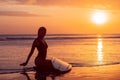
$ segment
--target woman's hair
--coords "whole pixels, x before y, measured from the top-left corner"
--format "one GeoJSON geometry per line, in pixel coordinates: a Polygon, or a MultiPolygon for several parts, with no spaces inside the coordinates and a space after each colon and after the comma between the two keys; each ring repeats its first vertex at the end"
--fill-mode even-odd
{"type": "Polygon", "coordinates": [[[43,26],[39,28],[38,32],[38,36],[45,36],[46,32],[47,31],[45,27],[43,27],[43,26]]]}
{"type": "Polygon", "coordinates": [[[46,33],[46,28],[42,26],[42,27],[39,28],[39,31],[45,31],[46,33]]]}

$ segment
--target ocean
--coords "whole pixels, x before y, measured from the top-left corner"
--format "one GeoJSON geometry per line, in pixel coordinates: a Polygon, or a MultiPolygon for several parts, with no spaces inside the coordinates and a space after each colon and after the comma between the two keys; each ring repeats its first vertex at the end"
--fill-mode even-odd
{"type": "MultiPolygon", "coordinates": [[[[47,43],[49,47],[48,48],[47,58],[49,59],[53,57],[55,57],[67,62],[73,65],[73,67],[87,67],[98,66],[109,65],[113,65],[120,64],[120,34],[106,34],[102,35],[80,34],[47,34],[45,38],[47,43]]],[[[11,35],[5,34],[1,34],[0,37],[0,71],[4,70],[5,69],[18,69],[22,68],[19,64],[24,63],[30,51],[32,44],[33,40],[37,37],[35,34],[15,34],[11,35]]],[[[37,50],[36,49],[27,66],[27,67],[31,67],[34,66],[34,60],[37,54],[37,50]]]]}

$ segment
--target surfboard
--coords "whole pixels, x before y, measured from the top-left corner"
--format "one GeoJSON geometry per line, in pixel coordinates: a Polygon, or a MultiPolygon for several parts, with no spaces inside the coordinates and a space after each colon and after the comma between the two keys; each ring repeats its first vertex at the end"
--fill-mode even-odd
{"type": "Polygon", "coordinates": [[[71,70],[72,69],[72,65],[64,61],[57,58],[53,57],[51,60],[53,67],[58,70],[62,72],[67,72],[71,70]]]}

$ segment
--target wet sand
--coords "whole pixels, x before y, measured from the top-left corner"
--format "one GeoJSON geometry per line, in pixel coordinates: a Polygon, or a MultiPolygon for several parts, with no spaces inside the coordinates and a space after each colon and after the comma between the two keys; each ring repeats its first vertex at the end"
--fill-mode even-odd
{"type": "MultiPolygon", "coordinates": [[[[43,77],[41,78],[43,79],[39,78],[37,80],[120,80],[120,64],[116,65],[108,65],[104,66],[88,67],[73,67],[71,71],[68,73],[62,75],[56,76],[54,75],[44,76],[44,79],[43,77]]],[[[32,72],[27,72],[27,74],[25,75],[19,73],[7,74],[0,74],[0,80],[36,80],[35,78],[35,72],[31,71],[32,72]]]]}

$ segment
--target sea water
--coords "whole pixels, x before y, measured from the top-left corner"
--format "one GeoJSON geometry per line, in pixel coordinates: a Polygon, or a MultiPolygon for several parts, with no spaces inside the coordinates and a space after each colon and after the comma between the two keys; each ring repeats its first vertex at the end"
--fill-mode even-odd
{"type": "MultiPolygon", "coordinates": [[[[45,38],[46,41],[48,45],[47,59],[50,59],[51,57],[55,57],[67,62],[71,64],[75,67],[92,66],[97,66],[108,65],[119,64],[120,62],[120,35],[118,34],[97,35],[81,34],[47,34],[45,38]]],[[[5,34],[6,35],[2,34],[0,36],[0,70],[9,69],[18,69],[22,67],[18,64],[24,63],[26,59],[31,49],[31,48],[33,41],[37,36],[33,34],[25,34],[20,35],[20,34],[9,35],[5,34]]],[[[36,48],[27,66],[29,67],[34,66],[34,60],[37,55],[37,50],[36,48]]]]}

